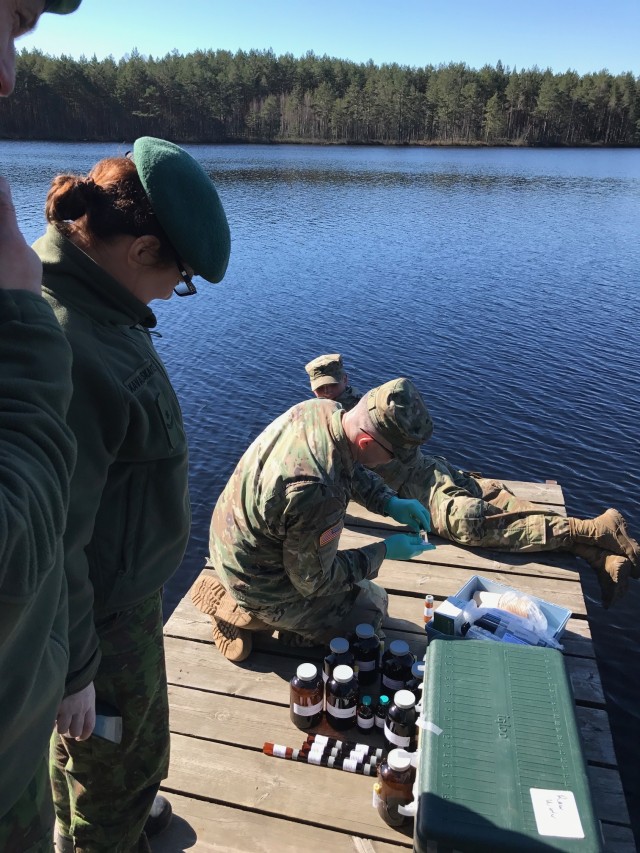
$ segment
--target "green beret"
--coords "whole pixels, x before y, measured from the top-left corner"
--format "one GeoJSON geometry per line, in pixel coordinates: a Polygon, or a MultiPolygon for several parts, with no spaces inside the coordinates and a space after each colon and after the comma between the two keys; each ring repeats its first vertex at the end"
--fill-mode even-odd
{"type": "Polygon", "coordinates": [[[179,146],[159,138],[143,137],[136,140],[133,147],[133,157],[141,182],[159,222],[182,261],[189,265],[196,274],[213,283],[223,280],[230,254],[230,232],[225,213],[213,182],[198,162],[179,146]]]}
{"type": "Polygon", "coordinates": [[[82,0],[48,0],[45,5],[44,11],[59,14],[68,14],[75,11],[79,6],[82,0]]]}
{"type": "Polygon", "coordinates": [[[392,446],[395,454],[401,461],[405,458],[413,457],[415,449],[429,439],[433,432],[433,424],[429,413],[416,387],[408,378],[398,378],[369,391],[367,398],[367,405],[370,417],[375,428],[392,446]]]}
{"type": "Polygon", "coordinates": [[[340,354],[326,354],[318,357],[309,362],[304,368],[310,378],[312,391],[324,385],[343,382],[345,375],[342,358],[340,354]]]}

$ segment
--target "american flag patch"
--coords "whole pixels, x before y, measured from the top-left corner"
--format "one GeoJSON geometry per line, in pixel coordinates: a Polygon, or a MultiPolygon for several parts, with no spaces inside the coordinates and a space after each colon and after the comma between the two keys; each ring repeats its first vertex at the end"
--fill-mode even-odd
{"type": "Polygon", "coordinates": [[[322,533],[319,539],[319,546],[322,547],[332,541],[339,536],[343,527],[343,523],[341,522],[336,525],[328,529],[322,533]]]}

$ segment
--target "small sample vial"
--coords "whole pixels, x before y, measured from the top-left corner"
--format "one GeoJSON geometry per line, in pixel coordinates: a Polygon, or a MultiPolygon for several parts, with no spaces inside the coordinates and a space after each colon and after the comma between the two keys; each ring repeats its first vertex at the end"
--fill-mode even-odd
{"type": "Polygon", "coordinates": [[[420,533],[420,537],[423,543],[427,545],[429,541],[427,531],[421,528],[420,533]]]}
{"type": "Polygon", "coordinates": [[[335,666],[332,675],[326,685],[326,715],[327,721],[335,730],[345,730],[351,728],[356,724],[358,692],[358,682],[354,674],[352,667],[342,664],[335,666]]]}
{"type": "Polygon", "coordinates": [[[373,803],[382,819],[389,825],[395,827],[400,826],[412,820],[409,816],[403,815],[398,812],[398,806],[409,804],[413,799],[412,785],[415,779],[415,771],[411,764],[411,755],[402,749],[392,749],[383,763],[378,766],[377,777],[373,792],[373,803]]]}
{"type": "Polygon", "coordinates": [[[321,721],[323,713],[323,683],[316,666],[312,663],[303,663],[298,666],[296,672],[290,683],[290,716],[293,723],[301,730],[308,730],[317,726],[321,721]]]}
{"type": "Polygon", "coordinates": [[[409,752],[414,752],[416,748],[417,716],[416,705],[414,694],[408,690],[401,690],[395,693],[392,703],[387,713],[384,729],[385,744],[389,750],[401,748],[409,752]]]}
{"type": "Polygon", "coordinates": [[[414,658],[410,651],[407,643],[402,640],[395,640],[390,643],[388,650],[384,653],[382,663],[382,679],[381,690],[388,694],[404,688],[411,677],[411,668],[414,662],[414,658]]]}
{"type": "Polygon", "coordinates": [[[329,644],[329,650],[324,659],[323,666],[323,679],[326,684],[330,678],[334,668],[338,665],[345,664],[353,668],[354,664],[354,657],[350,649],[349,641],[343,637],[336,637],[331,640],[329,644]]]}
{"type": "Polygon", "coordinates": [[[357,714],[356,718],[357,728],[362,731],[370,731],[375,727],[374,714],[374,710],[372,706],[372,697],[364,694],[361,699],[357,709],[357,714]]]}
{"type": "Polygon", "coordinates": [[[426,594],[424,604],[424,619],[425,631],[427,625],[431,622],[433,618],[434,606],[434,600],[433,595],[426,594]]]}
{"type": "Polygon", "coordinates": [[[372,625],[363,623],[356,626],[355,633],[355,638],[352,644],[352,649],[357,669],[359,684],[364,686],[373,684],[377,681],[379,673],[379,665],[380,643],[372,625]]]}
{"type": "Polygon", "coordinates": [[[379,698],[375,711],[374,721],[377,728],[383,729],[385,722],[388,709],[390,705],[390,700],[389,696],[382,694],[379,698]]]}

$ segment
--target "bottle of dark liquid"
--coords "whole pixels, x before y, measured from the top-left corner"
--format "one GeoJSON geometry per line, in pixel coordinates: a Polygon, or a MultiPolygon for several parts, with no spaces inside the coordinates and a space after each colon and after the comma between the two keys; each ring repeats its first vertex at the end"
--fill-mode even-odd
{"type": "Polygon", "coordinates": [[[385,760],[380,764],[377,771],[378,779],[374,786],[374,803],[380,816],[388,825],[398,827],[412,820],[409,816],[400,814],[398,810],[399,806],[409,804],[413,799],[412,787],[415,777],[415,771],[411,764],[411,756],[405,751],[401,749],[392,749],[385,760]]]}
{"type": "Polygon", "coordinates": [[[416,705],[422,700],[423,690],[425,666],[424,661],[416,661],[412,666],[411,673],[411,677],[406,685],[406,689],[411,691],[414,695],[416,700],[416,705]]]}
{"type": "Polygon", "coordinates": [[[414,660],[407,643],[402,640],[394,640],[390,644],[382,659],[382,685],[381,690],[386,693],[392,693],[398,690],[404,689],[411,676],[411,670],[414,660]]]}
{"type": "Polygon", "coordinates": [[[384,727],[384,734],[385,744],[389,750],[401,748],[409,752],[415,752],[417,728],[416,724],[417,714],[415,707],[415,698],[412,692],[408,690],[401,690],[395,693],[392,703],[388,711],[384,727]]]}
{"type": "Polygon", "coordinates": [[[357,709],[357,725],[358,729],[365,732],[373,730],[375,726],[374,715],[374,710],[372,706],[372,701],[371,696],[363,695],[357,709]]]}
{"type": "Polygon", "coordinates": [[[290,683],[290,716],[293,723],[302,730],[308,730],[317,726],[321,721],[323,713],[323,683],[316,666],[312,663],[304,663],[299,665],[295,674],[290,683]]]}
{"type": "Polygon", "coordinates": [[[377,728],[383,729],[384,727],[387,712],[390,705],[390,700],[388,696],[383,694],[379,698],[375,711],[374,723],[377,728]]]}
{"type": "Polygon", "coordinates": [[[364,686],[376,683],[378,676],[380,642],[372,626],[365,623],[357,625],[355,631],[356,636],[352,645],[352,649],[357,667],[359,684],[364,686]]]}
{"type": "Polygon", "coordinates": [[[336,637],[331,640],[329,644],[329,653],[324,657],[323,670],[323,679],[326,684],[331,677],[333,670],[336,666],[344,664],[353,668],[354,664],[354,657],[350,649],[349,641],[343,637],[336,637]]]}
{"type": "Polygon", "coordinates": [[[335,730],[345,730],[353,727],[356,723],[358,692],[358,683],[351,666],[340,664],[334,668],[332,675],[326,685],[326,720],[335,730]]]}

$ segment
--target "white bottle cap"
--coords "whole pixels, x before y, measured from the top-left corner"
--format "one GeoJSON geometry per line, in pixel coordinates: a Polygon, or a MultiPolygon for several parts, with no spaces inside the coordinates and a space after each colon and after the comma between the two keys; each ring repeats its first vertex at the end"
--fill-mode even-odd
{"type": "Polygon", "coordinates": [[[349,649],[349,643],[347,639],[342,637],[336,637],[331,640],[329,646],[331,651],[337,654],[347,653],[349,649]]]}
{"type": "Polygon", "coordinates": [[[406,751],[406,750],[398,748],[399,749],[394,749],[389,752],[387,758],[387,765],[393,770],[400,772],[408,770],[411,765],[411,754],[406,751]]]}
{"type": "Polygon", "coordinates": [[[389,650],[393,655],[397,656],[401,656],[407,654],[410,650],[408,645],[405,641],[401,640],[393,640],[389,646],[389,650]]]}
{"type": "Polygon", "coordinates": [[[393,703],[398,707],[404,709],[408,709],[415,706],[415,697],[412,691],[401,689],[394,694],[393,703]]]}
{"type": "Polygon", "coordinates": [[[364,623],[357,625],[355,631],[357,636],[362,639],[368,639],[373,637],[375,633],[373,626],[367,623],[364,623]]]}
{"type": "MultiPolygon", "coordinates": [[[[345,665],[339,665],[334,668],[332,677],[336,681],[340,683],[346,683],[352,680],[354,675],[352,667],[345,665]]],[[[413,694],[411,694],[411,695],[413,699],[413,694]]]]}
{"type": "Polygon", "coordinates": [[[317,676],[317,667],[312,663],[304,663],[297,666],[296,674],[299,679],[303,681],[307,681],[314,680],[317,676]]]}

